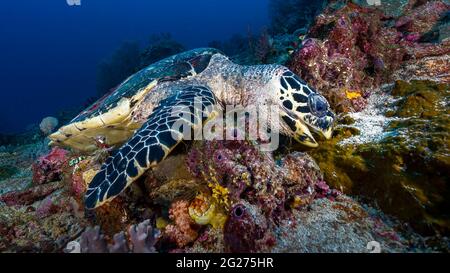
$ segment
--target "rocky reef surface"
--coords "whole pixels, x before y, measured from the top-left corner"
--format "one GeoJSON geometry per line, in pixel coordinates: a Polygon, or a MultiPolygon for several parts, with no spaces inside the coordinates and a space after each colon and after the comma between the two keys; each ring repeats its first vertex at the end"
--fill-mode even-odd
{"type": "Polygon", "coordinates": [[[364,7],[348,2],[336,1],[326,8],[323,14],[318,16],[301,48],[294,53],[289,63],[292,69],[301,75],[311,84],[318,87],[334,106],[341,117],[333,141],[323,144],[317,149],[309,152],[318,163],[328,183],[347,194],[357,196],[406,222],[422,234],[449,235],[449,193],[448,182],[449,136],[449,60],[450,46],[447,33],[449,4],[443,1],[411,1],[404,5],[403,11],[396,16],[391,13],[388,5],[380,8],[364,7]]]}
{"type": "Polygon", "coordinates": [[[87,186],[110,151],[102,146],[94,154],[84,155],[59,148],[49,149],[45,136],[58,123],[52,118],[40,124],[41,132],[17,137],[0,137],[0,252],[70,252],[78,250],[85,253],[213,252],[371,252],[373,243],[379,244],[382,252],[449,252],[450,242],[447,237],[450,233],[449,140],[449,89],[450,77],[449,72],[448,5],[447,1],[382,1],[382,5],[368,5],[366,1],[330,1],[321,9],[317,6],[308,28],[301,26],[294,31],[296,22],[305,22],[305,18],[292,18],[288,27],[277,26],[283,33],[263,33],[252,45],[231,58],[241,63],[280,63],[288,66],[327,97],[339,117],[332,141],[321,141],[318,148],[307,150],[284,138],[282,148],[274,153],[262,152],[250,141],[232,141],[192,142],[179,148],[168,158],[141,178],[115,200],[93,211],[84,210],[83,197],[87,186]]]}

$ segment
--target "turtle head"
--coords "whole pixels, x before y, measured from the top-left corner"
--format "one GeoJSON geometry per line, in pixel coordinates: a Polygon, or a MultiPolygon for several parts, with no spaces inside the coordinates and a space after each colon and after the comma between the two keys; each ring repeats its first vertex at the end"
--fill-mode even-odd
{"type": "Polygon", "coordinates": [[[309,147],[317,147],[318,145],[311,131],[324,137],[329,140],[332,135],[334,125],[335,115],[331,110],[328,101],[314,89],[292,72],[285,68],[282,69],[276,82],[277,86],[277,95],[281,105],[282,112],[281,117],[284,124],[292,134],[295,139],[301,143],[309,147]]]}

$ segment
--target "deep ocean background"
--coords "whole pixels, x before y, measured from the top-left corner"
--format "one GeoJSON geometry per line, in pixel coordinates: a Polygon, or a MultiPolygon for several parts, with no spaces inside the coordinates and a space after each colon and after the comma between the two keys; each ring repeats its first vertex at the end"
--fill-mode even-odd
{"type": "Polygon", "coordinates": [[[245,36],[249,31],[257,33],[269,23],[268,0],[172,0],[156,1],[134,0],[82,0],[81,6],[69,6],[65,0],[8,0],[2,2],[0,8],[0,102],[0,133],[11,133],[23,131],[29,124],[38,123],[43,117],[54,115],[59,111],[81,106],[87,99],[96,95],[96,76],[99,63],[110,56],[124,41],[136,41],[144,48],[151,35],[161,33],[170,33],[175,40],[184,45],[187,49],[204,46],[214,40],[225,40],[237,33],[245,36]]]}

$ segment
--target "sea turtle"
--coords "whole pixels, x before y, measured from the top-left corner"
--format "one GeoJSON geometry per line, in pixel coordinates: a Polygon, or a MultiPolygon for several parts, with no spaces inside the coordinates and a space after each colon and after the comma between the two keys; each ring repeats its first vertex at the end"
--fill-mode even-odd
{"type": "Polygon", "coordinates": [[[51,136],[51,144],[69,147],[84,152],[90,152],[98,148],[99,141],[109,146],[121,148],[108,158],[98,173],[91,182],[86,193],[85,206],[90,209],[95,208],[113,199],[147,170],[165,159],[178,143],[183,140],[183,136],[173,125],[180,122],[192,128],[199,125],[198,120],[205,120],[213,114],[210,106],[239,105],[276,105],[280,110],[280,133],[294,138],[307,146],[314,147],[318,145],[310,131],[311,129],[329,139],[332,133],[335,114],[331,111],[327,100],[286,67],[279,65],[267,65],[245,66],[236,64],[216,49],[204,48],[189,51],[170,57],[147,67],[124,81],[117,89],[97,102],[51,136]],[[203,107],[196,111],[193,106],[200,96],[203,107]],[[190,115],[188,119],[182,113],[190,115]]]}

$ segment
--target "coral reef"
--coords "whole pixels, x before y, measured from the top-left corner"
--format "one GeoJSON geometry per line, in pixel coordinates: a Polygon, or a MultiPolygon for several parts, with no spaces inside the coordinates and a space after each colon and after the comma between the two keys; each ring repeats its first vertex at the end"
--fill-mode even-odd
{"type": "Polygon", "coordinates": [[[35,142],[22,145],[8,146],[0,155],[0,168],[11,165],[15,166],[15,173],[0,181],[0,252],[60,252],[67,243],[80,235],[86,224],[83,213],[80,211],[81,205],[75,202],[71,195],[66,192],[66,184],[64,180],[66,160],[69,154],[63,150],[48,151],[48,143],[36,137],[35,142]],[[33,173],[32,165],[36,166],[35,171],[41,175],[43,184],[37,184],[32,181],[33,173]],[[43,170],[37,170],[38,166],[48,168],[51,172],[47,173],[43,170]],[[56,182],[47,182],[47,177],[52,172],[50,180],[56,182]]]}
{"type": "Polygon", "coordinates": [[[47,155],[43,156],[38,159],[36,163],[34,163],[32,167],[33,171],[33,183],[37,185],[45,184],[46,183],[61,180],[63,172],[62,168],[67,162],[67,156],[68,152],[66,150],[59,148],[53,148],[51,152],[47,155]]]}
{"type": "Polygon", "coordinates": [[[37,124],[30,127],[27,127],[25,131],[20,133],[14,134],[4,134],[0,133],[0,152],[7,152],[16,148],[19,148],[20,146],[33,145],[40,141],[44,141],[44,137],[37,124]]]}
{"type": "Polygon", "coordinates": [[[372,250],[367,247],[369,242],[377,241],[381,247],[381,252],[385,253],[394,252],[411,252],[411,239],[407,239],[398,234],[393,227],[385,224],[380,216],[371,215],[370,209],[364,208],[353,200],[344,196],[340,196],[334,202],[327,199],[318,199],[306,210],[294,211],[294,220],[286,220],[275,232],[277,238],[279,243],[270,251],[277,253],[367,253],[372,250]]]}
{"type": "MultiPolygon", "coordinates": [[[[343,112],[360,111],[365,107],[367,98],[373,89],[379,88],[382,83],[388,83],[393,80],[392,75],[407,61],[411,59],[417,62],[422,58],[448,54],[449,48],[447,43],[435,45],[419,43],[419,39],[448,11],[448,5],[440,1],[433,1],[409,11],[405,16],[398,19],[393,27],[387,23],[390,19],[379,10],[371,7],[361,7],[350,2],[345,4],[332,3],[316,20],[307,35],[308,39],[304,41],[302,47],[294,54],[289,62],[290,68],[323,93],[337,112],[343,112]],[[414,24],[410,23],[410,18],[414,18],[414,24]],[[414,14],[425,14],[420,16],[414,14]]],[[[445,69],[444,63],[441,68],[445,69]]]]}
{"type": "MultiPolygon", "coordinates": [[[[268,250],[276,241],[271,234],[272,230],[291,215],[291,209],[298,209],[305,208],[317,198],[328,197],[332,198],[338,196],[338,192],[329,189],[323,180],[323,176],[318,166],[311,157],[304,153],[295,152],[287,155],[280,161],[275,161],[270,153],[261,152],[257,148],[247,141],[226,141],[197,143],[188,155],[187,165],[195,177],[205,181],[210,181],[209,186],[216,203],[223,204],[223,208],[228,214],[224,229],[224,244],[227,251],[236,252],[254,252],[268,250]],[[247,231],[242,233],[242,229],[247,231]]],[[[208,212],[207,208],[202,210],[208,212]]]]}
{"type": "Polygon", "coordinates": [[[0,166],[0,180],[2,180],[7,179],[11,177],[15,174],[17,173],[18,169],[10,165],[5,165],[7,166],[0,166]]]}
{"type": "Polygon", "coordinates": [[[313,200],[315,192],[315,184],[323,179],[321,172],[314,160],[306,154],[297,152],[289,154],[278,163],[273,158],[270,153],[263,153],[247,141],[225,141],[223,142],[208,142],[203,144],[198,148],[192,149],[189,154],[187,163],[193,174],[206,181],[213,181],[225,187],[229,193],[230,204],[234,204],[243,199],[258,203],[269,218],[274,219],[275,214],[282,214],[283,208],[288,200],[292,200],[299,195],[309,195],[313,200]]]}
{"type": "Polygon", "coordinates": [[[33,211],[25,207],[19,209],[2,205],[0,204],[0,252],[59,252],[65,247],[67,243],[73,240],[80,235],[85,225],[85,221],[67,212],[56,213],[44,218],[38,215],[33,211]]]}
{"type": "Polygon", "coordinates": [[[443,14],[447,13],[450,7],[449,5],[442,1],[429,1],[422,5],[421,5],[414,9],[408,11],[401,17],[396,21],[395,26],[400,31],[408,33],[408,35],[418,35],[420,38],[420,35],[428,32],[435,26],[437,21],[441,19],[443,14]]]}
{"type": "Polygon", "coordinates": [[[130,216],[131,212],[128,206],[126,206],[124,200],[120,198],[98,208],[94,211],[95,219],[95,223],[101,226],[103,231],[109,234],[114,234],[119,232],[125,229],[129,224],[131,220],[130,216]]]}
{"type": "MultiPolygon", "coordinates": [[[[147,175],[143,185],[148,194],[144,194],[155,207],[158,216],[156,222],[162,233],[157,248],[160,251],[176,252],[199,248],[207,245],[218,248],[223,247],[222,251],[237,251],[241,252],[269,250],[276,242],[273,231],[282,221],[291,216],[291,210],[305,208],[317,198],[333,198],[338,195],[323,182],[323,176],[313,159],[304,153],[293,153],[278,161],[274,160],[271,154],[259,151],[256,146],[247,141],[215,141],[211,142],[195,142],[187,155],[176,155],[165,160],[147,175]],[[236,210],[245,206],[253,212],[242,222],[240,217],[236,218],[236,210]],[[248,246],[253,239],[261,242],[256,246],[248,246]],[[243,225],[248,227],[248,232],[238,232],[243,225]],[[265,234],[260,234],[263,229],[265,234]]],[[[113,205],[116,209],[129,207],[123,201],[130,198],[125,195],[100,209],[110,211],[113,205]]],[[[104,230],[112,224],[101,221],[96,209],[96,218],[104,230]]],[[[124,216],[105,214],[104,219],[117,219],[124,216]]],[[[107,232],[110,236],[120,230],[120,226],[107,232]]],[[[129,218],[122,225],[133,220],[129,218]]]]}
{"type": "MultiPolygon", "coordinates": [[[[246,207],[236,206],[239,217],[231,218],[228,224],[235,228],[239,226],[253,232],[240,235],[237,229],[231,229],[230,233],[226,232],[222,233],[227,239],[211,230],[204,234],[204,238],[200,237],[193,247],[186,249],[189,253],[222,252],[228,251],[245,252],[258,251],[278,253],[367,253],[371,251],[367,243],[375,241],[380,243],[382,253],[413,252],[433,252],[437,250],[425,247],[431,239],[411,234],[404,235],[396,230],[401,223],[394,221],[372,208],[360,205],[357,201],[341,194],[334,201],[327,198],[316,199],[306,208],[293,211],[292,216],[282,221],[274,230],[266,229],[265,217],[252,210],[256,207],[246,207]],[[250,241],[254,239],[263,236],[262,240],[250,241]],[[261,222],[253,222],[257,218],[261,222]],[[245,212],[239,210],[246,208],[245,212]],[[246,237],[253,234],[252,238],[246,237]],[[267,247],[274,243],[273,247],[267,247]],[[250,217],[251,212],[255,215],[250,217]]],[[[445,251],[447,242],[444,238],[438,250],[445,251]]]]}
{"type": "MultiPolygon", "coordinates": [[[[448,69],[450,62],[450,55],[447,50],[446,55],[440,56],[426,57],[422,59],[416,60],[412,60],[404,63],[400,69],[394,72],[393,77],[396,80],[410,81],[413,80],[425,80],[438,81],[444,83],[450,83],[450,73],[448,69]]],[[[448,50],[450,42],[448,41],[444,45],[448,50]]]]}
{"type": "Polygon", "coordinates": [[[318,165],[309,155],[303,153],[296,152],[287,155],[281,162],[281,167],[285,174],[285,179],[284,186],[286,193],[290,198],[288,201],[289,205],[295,208],[303,207],[312,202],[315,197],[314,193],[318,183],[323,182],[323,175],[318,165]]]}
{"type": "Polygon", "coordinates": [[[15,192],[22,192],[31,186],[32,182],[32,177],[33,175],[31,166],[39,156],[48,152],[48,147],[46,142],[43,142],[39,139],[36,143],[32,144],[16,145],[11,145],[0,147],[2,151],[0,154],[0,169],[3,177],[0,178],[0,195],[15,192]]]}

